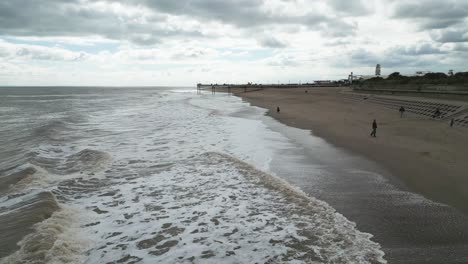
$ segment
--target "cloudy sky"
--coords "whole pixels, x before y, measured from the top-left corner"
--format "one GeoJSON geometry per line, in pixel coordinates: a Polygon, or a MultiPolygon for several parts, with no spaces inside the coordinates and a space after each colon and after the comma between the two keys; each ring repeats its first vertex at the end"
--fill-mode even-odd
{"type": "Polygon", "coordinates": [[[450,68],[456,71],[468,71],[468,0],[252,0],[43,0],[0,0],[0,85],[102,85],[121,86],[144,85],[175,85],[192,86],[199,82],[239,83],[252,82],[272,83],[281,82],[306,82],[321,79],[343,79],[352,71],[358,74],[372,74],[377,63],[382,65],[383,75],[398,71],[409,74],[419,70],[447,72],[450,68]]]}

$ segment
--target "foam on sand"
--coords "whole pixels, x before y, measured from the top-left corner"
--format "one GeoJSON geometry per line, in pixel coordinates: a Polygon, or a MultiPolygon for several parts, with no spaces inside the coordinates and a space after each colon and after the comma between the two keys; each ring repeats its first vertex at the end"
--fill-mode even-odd
{"type": "MultiPolygon", "coordinates": [[[[359,232],[353,223],[347,220],[328,205],[307,196],[282,180],[262,172],[247,164],[224,154],[210,152],[203,154],[161,171],[157,171],[146,177],[137,178],[129,182],[113,186],[105,193],[91,199],[89,209],[93,209],[95,216],[88,221],[86,232],[97,243],[88,250],[87,263],[99,263],[111,261],[143,261],[143,263],[275,263],[314,263],[385,263],[380,246],[370,240],[371,235],[359,232]]],[[[89,203],[84,199],[84,205],[89,203]]]]}

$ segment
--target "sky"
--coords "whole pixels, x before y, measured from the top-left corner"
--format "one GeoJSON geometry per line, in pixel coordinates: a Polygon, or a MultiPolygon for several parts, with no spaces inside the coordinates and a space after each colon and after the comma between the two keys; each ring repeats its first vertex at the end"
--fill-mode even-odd
{"type": "Polygon", "coordinates": [[[374,74],[376,64],[381,64],[384,76],[396,71],[406,74],[422,71],[447,72],[452,68],[455,72],[468,71],[468,0],[208,0],[43,0],[0,0],[0,86],[31,85],[115,86],[193,86],[197,83],[304,83],[316,80],[345,79],[349,73],[368,75],[374,74]]]}

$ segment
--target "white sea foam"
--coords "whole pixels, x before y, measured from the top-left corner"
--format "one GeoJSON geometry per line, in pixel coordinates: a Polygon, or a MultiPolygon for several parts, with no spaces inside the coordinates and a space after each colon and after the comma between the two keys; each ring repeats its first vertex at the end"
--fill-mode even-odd
{"type": "Polygon", "coordinates": [[[88,252],[87,263],[100,263],[125,259],[140,260],[144,263],[170,263],[177,262],[224,263],[287,262],[298,261],[307,263],[312,261],[328,263],[339,262],[367,262],[371,263],[384,262],[378,244],[369,241],[370,235],[357,231],[354,225],[324,203],[308,197],[283,181],[265,174],[238,160],[218,153],[206,153],[194,158],[180,162],[159,172],[151,172],[148,176],[134,179],[130,182],[125,181],[107,190],[108,194],[81,200],[82,204],[96,211],[97,215],[88,223],[87,234],[93,241],[98,241],[88,252]]]}
{"type": "MultiPolygon", "coordinates": [[[[80,242],[78,248],[64,250],[65,257],[61,261],[58,253],[48,253],[55,262],[100,263],[111,261],[150,263],[221,263],[350,263],[385,263],[379,244],[371,241],[371,235],[359,232],[353,224],[327,204],[310,197],[268,172],[272,158],[277,150],[295,147],[281,134],[273,131],[254,117],[265,113],[261,109],[249,107],[238,98],[224,95],[198,95],[184,91],[161,91],[154,94],[137,94],[115,98],[112,105],[99,106],[100,111],[92,111],[82,125],[84,129],[91,129],[100,133],[88,133],[65,143],[46,142],[40,145],[35,159],[54,166],[41,175],[42,180],[31,183],[30,188],[48,189],[55,193],[62,205],[81,216],[59,222],[60,232],[55,237],[57,242],[62,233],[76,232],[87,237],[90,244],[80,242]],[[82,157],[78,154],[85,149],[93,150],[83,160],[67,159],[66,157],[82,157]],[[60,170],[67,165],[74,167],[75,162],[80,170],[60,170]],[[244,118],[239,113],[250,110],[251,116],[244,118]],[[98,161],[93,158],[97,152],[98,161]]],[[[15,258],[20,259],[28,254],[18,253],[15,258]]]]}

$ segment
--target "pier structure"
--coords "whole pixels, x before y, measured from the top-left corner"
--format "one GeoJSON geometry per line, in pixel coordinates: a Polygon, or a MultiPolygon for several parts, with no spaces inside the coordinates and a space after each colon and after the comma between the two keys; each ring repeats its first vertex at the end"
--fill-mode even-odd
{"type": "Polygon", "coordinates": [[[338,81],[323,80],[319,81],[315,81],[312,83],[305,83],[297,84],[293,83],[283,84],[280,83],[276,84],[255,84],[251,83],[243,84],[203,84],[201,83],[197,84],[197,93],[199,93],[203,90],[211,90],[214,94],[218,88],[218,90],[225,89],[230,93],[234,89],[240,89],[244,91],[244,92],[263,89],[266,88],[302,88],[325,87],[331,87],[347,85],[346,81],[338,81]]]}

